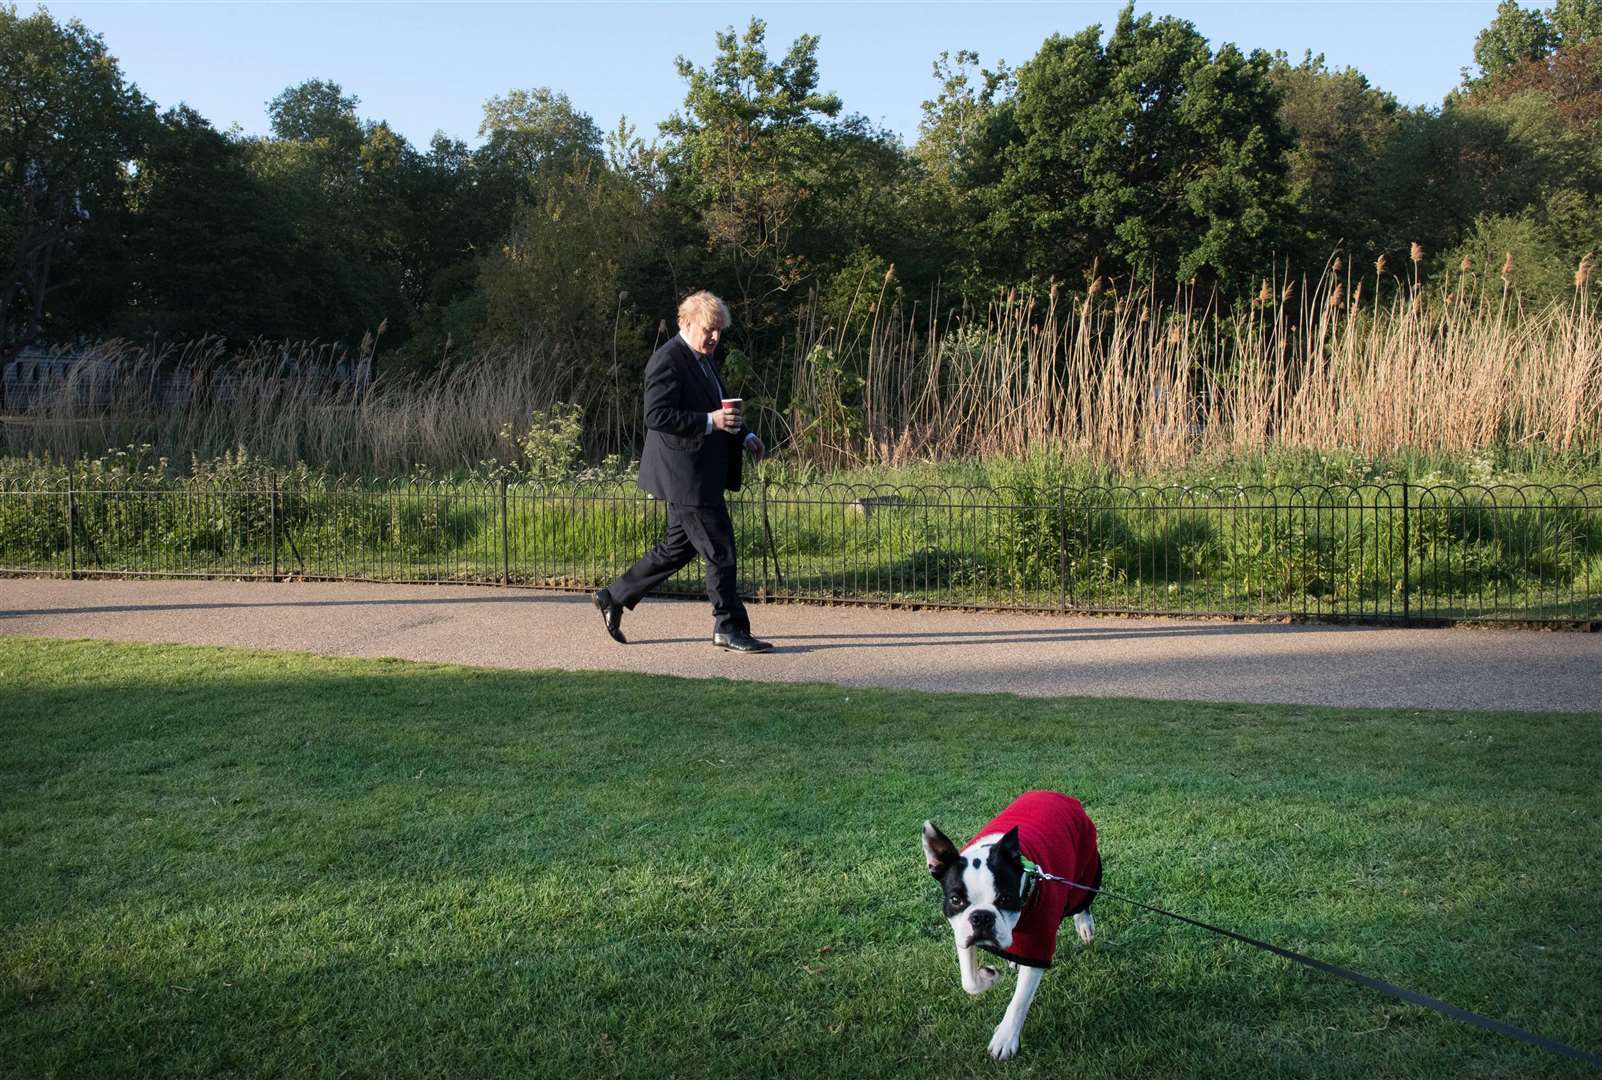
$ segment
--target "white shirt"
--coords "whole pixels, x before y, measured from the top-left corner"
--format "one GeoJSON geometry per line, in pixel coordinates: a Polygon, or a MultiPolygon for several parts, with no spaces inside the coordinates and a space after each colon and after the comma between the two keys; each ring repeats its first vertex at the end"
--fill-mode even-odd
{"type": "MultiPolygon", "coordinates": [[[[681,329],[679,335],[691,349],[692,353],[702,365],[714,384],[722,387],[708,356],[695,350],[681,329]]],[[[713,418],[714,413],[707,413],[705,434],[711,434],[716,428],[713,418]]],[[[754,432],[748,432],[744,441],[748,444],[757,437],[754,432]]]]}

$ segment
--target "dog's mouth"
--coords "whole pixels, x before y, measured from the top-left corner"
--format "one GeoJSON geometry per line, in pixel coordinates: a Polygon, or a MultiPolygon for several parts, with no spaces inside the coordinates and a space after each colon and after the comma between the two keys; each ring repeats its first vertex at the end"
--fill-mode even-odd
{"type": "Polygon", "coordinates": [[[963,948],[972,948],[978,946],[983,946],[1000,947],[998,940],[994,935],[982,935],[974,934],[969,936],[963,948]]]}

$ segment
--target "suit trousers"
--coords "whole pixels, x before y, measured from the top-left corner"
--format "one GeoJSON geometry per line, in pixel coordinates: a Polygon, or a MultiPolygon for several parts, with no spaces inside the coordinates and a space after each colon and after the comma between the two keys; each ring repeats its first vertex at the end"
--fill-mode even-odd
{"type": "Polygon", "coordinates": [[[706,562],[707,595],[713,607],[715,633],[750,632],[749,618],[737,591],[736,550],[732,520],[725,502],[712,505],[697,506],[668,503],[668,530],[664,538],[607,588],[612,601],[631,610],[650,592],[700,554],[706,562]]]}

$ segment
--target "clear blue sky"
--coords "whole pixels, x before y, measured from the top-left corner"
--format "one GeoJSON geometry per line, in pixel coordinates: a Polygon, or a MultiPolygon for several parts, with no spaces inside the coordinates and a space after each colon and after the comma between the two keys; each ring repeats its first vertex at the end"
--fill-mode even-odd
{"type": "MultiPolygon", "coordinates": [[[[20,3],[24,15],[43,5],[60,21],[75,17],[103,36],[127,78],[164,109],[184,100],[222,130],[236,124],[248,134],[266,131],[265,103],[283,89],[311,77],[333,80],[359,99],[362,118],[386,121],[421,149],[437,130],[475,145],[484,101],[516,88],[545,86],[563,92],[606,131],[625,114],[649,142],[658,123],[681,105],[685,91],[672,62],[680,54],[703,66],[714,56],[714,31],[732,26],[742,30],[753,14],[767,21],[769,56],[781,56],[800,33],[819,34],[820,88],[840,94],[847,112],[859,113],[913,141],[923,101],[936,93],[930,66],[941,51],[977,50],[985,67],[1001,58],[1015,66],[1033,56],[1046,36],[1114,23],[1120,4],[1113,0],[1060,3],[952,2],[656,3],[412,2],[148,2],[144,0],[65,0],[49,4],[20,3]]],[[[1307,50],[1324,53],[1332,67],[1353,66],[1406,104],[1437,105],[1471,63],[1473,38],[1494,16],[1496,0],[1389,0],[1378,2],[1280,0],[1192,2],[1138,3],[1136,11],[1187,18],[1212,43],[1284,51],[1297,60],[1307,50]]]]}

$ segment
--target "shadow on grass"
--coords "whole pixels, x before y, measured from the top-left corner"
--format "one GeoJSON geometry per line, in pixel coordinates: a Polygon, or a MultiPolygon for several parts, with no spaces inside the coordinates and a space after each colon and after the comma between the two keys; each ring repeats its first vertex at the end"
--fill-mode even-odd
{"type": "MultiPolygon", "coordinates": [[[[970,1003],[957,986],[950,942],[916,843],[925,816],[967,836],[1019,789],[1052,786],[1080,795],[1099,823],[1113,887],[1583,1044],[1600,995],[1588,974],[1602,945],[1602,910],[1590,882],[1602,831],[1594,718],[1384,713],[1140,702],[1048,701],[602,675],[506,672],[205,649],[0,640],[8,687],[0,708],[0,844],[12,869],[0,898],[0,1022],[20,1071],[69,1073],[726,1076],[960,1076],[978,1072],[1007,988],[970,1003]]],[[[1084,953],[1066,943],[1026,1030],[1019,1075],[1087,1077],[1256,1075],[1532,1075],[1549,1067],[1527,1052],[1100,901],[1101,943],[1084,953]]]]}

